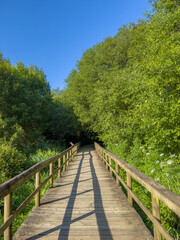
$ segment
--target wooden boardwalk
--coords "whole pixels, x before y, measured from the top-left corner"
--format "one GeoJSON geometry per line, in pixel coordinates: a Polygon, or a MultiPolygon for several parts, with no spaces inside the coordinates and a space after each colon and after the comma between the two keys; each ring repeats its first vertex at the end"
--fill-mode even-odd
{"type": "Polygon", "coordinates": [[[27,218],[16,233],[13,239],[16,240],[34,240],[39,239],[56,240],[60,239],[65,240],[83,240],[85,239],[90,240],[105,239],[110,240],[114,239],[125,240],[132,240],[139,239],[143,240],[154,239],[147,229],[139,216],[134,209],[129,204],[126,197],[120,187],[118,187],[115,181],[106,169],[103,163],[99,158],[94,148],[90,146],[86,146],[81,148],[73,159],[60,179],[56,180],[53,188],[49,189],[41,200],[41,206],[34,208],[27,218]]]}

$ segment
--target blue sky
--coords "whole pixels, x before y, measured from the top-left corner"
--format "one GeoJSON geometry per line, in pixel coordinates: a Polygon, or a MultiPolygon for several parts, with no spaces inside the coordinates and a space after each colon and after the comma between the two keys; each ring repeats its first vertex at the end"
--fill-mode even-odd
{"type": "Polygon", "coordinates": [[[43,69],[52,88],[58,88],[62,89],[66,86],[64,81],[73,68],[75,68],[77,62],[81,57],[83,52],[97,43],[102,41],[109,36],[114,36],[122,25],[132,22],[138,23],[138,19],[144,18],[144,12],[151,9],[151,6],[147,0],[0,0],[0,50],[5,58],[9,57],[12,64],[16,65],[17,61],[21,61],[26,65],[34,64],[43,69]]]}

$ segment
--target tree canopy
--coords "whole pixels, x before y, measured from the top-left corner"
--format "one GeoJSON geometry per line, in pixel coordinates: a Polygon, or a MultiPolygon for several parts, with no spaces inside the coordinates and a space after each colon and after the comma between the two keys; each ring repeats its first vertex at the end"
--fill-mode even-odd
{"type": "Polygon", "coordinates": [[[180,139],[180,113],[179,115],[180,103],[179,97],[180,91],[179,73],[180,59],[179,33],[180,19],[180,2],[171,0],[158,0],[153,2],[153,13],[147,15],[147,19],[139,20],[138,24],[132,24],[121,27],[115,36],[106,38],[103,42],[97,44],[85,52],[77,65],[76,69],[72,71],[67,79],[67,88],[63,94],[63,101],[67,103],[72,107],[75,114],[86,130],[97,134],[99,139],[105,143],[103,144],[116,143],[123,139],[127,139],[131,145],[135,139],[139,138],[143,144],[153,143],[156,147],[173,153],[177,153],[180,139]]]}

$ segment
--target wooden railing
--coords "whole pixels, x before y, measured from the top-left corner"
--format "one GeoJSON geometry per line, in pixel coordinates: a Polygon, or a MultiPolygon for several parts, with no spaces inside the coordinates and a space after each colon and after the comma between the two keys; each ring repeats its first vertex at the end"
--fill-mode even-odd
{"type": "Polygon", "coordinates": [[[98,154],[106,166],[106,168],[110,170],[111,176],[114,172],[116,179],[117,184],[121,183],[127,191],[128,200],[131,206],[133,206],[133,198],[140,207],[152,222],[154,227],[154,240],[161,240],[163,235],[166,240],[174,240],[169,234],[163,227],[160,222],[160,206],[159,201],[162,202],[176,214],[180,217],[180,197],[152,179],[139,171],[130,165],[113,154],[102,148],[99,144],[95,143],[95,148],[98,154]],[[131,178],[133,178],[144,187],[151,193],[152,205],[152,213],[148,210],[135,194],[133,193],[132,188],[131,178]],[[119,169],[120,167],[126,171],[126,179],[127,185],[119,174],[119,169]],[[115,163],[115,170],[112,166],[112,161],[116,162],[115,163]]]}
{"type": "Polygon", "coordinates": [[[58,177],[61,177],[61,173],[63,169],[64,171],[68,165],[69,161],[72,160],[73,155],[77,152],[80,144],[78,143],[77,143],[59,154],[45,160],[35,165],[18,175],[6,182],[0,185],[0,201],[3,197],[4,199],[4,223],[0,228],[0,235],[4,233],[4,240],[11,240],[12,238],[12,222],[27,205],[32,199],[35,195],[35,206],[39,206],[40,204],[40,190],[49,180],[50,182],[50,186],[53,186],[53,176],[57,173],[58,173],[58,177]],[[21,205],[12,213],[12,196],[13,192],[16,188],[20,186],[28,180],[35,175],[35,191],[33,191],[21,205]],[[41,170],[48,166],[49,164],[49,175],[41,184],[40,182],[41,170]],[[53,172],[53,163],[55,166],[55,161],[58,161],[58,167],[53,172]]]}

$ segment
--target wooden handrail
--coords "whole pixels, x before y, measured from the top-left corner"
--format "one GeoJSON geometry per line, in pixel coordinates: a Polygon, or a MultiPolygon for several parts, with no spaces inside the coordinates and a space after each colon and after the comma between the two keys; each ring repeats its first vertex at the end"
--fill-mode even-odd
{"type": "Polygon", "coordinates": [[[171,240],[173,239],[163,227],[160,223],[160,213],[159,200],[163,202],[170,209],[180,217],[180,197],[171,191],[155,181],[132,166],[121,159],[100,146],[98,143],[94,143],[97,152],[105,164],[107,169],[109,167],[110,172],[114,173],[116,177],[116,181],[119,185],[119,181],[124,186],[127,191],[128,195],[128,200],[131,206],[133,198],[136,202],[146,214],[153,223],[154,227],[154,240],[160,240],[162,234],[166,239],[171,240]],[[150,192],[151,192],[152,202],[152,213],[146,208],[136,195],[132,192],[131,178],[133,178],[150,192]],[[127,185],[119,175],[119,166],[126,171],[127,185]],[[115,170],[112,166],[111,161],[113,160],[115,163],[115,170]],[[106,160],[109,159],[109,163],[108,160],[106,160]]]}
{"type": "Polygon", "coordinates": [[[70,160],[72,160],[73,155],[78,151],[80,144],[81,143],[77,143],[64,151],[50,158],[46,159],[39,163],[26,170],[13,178],[0,185],[0,201],[3,197],[4,199],[4,223],[0,228],[0,236],[4,231],[4,240],[11,240],[12,238],[12,222],[27,205],[30,201],[35,195],[35,206],[39,206],[40,204],[40,190],[49,180],[52,187],[53,183],[53,177],[58,171],[58,177],[62,176],[61,175],[61,170],[65,170],[67,165],[70,160]],[[12,194],[15,189],[20,186],[28,180],[35,175],[35,191],[33,191],[23,203],[16,209],[14,213],[12,213],[12,194]],[[49,176],[43,181],[45,182],[40,183],[40,171],[46,167],[49,165],[49,176]],[[53,164],[57,159],[58,161],[58,165],[57,169],[53,172],[53,164]],[[61,165],[61,158],[63,159],[63,163],[61,165]]]}

